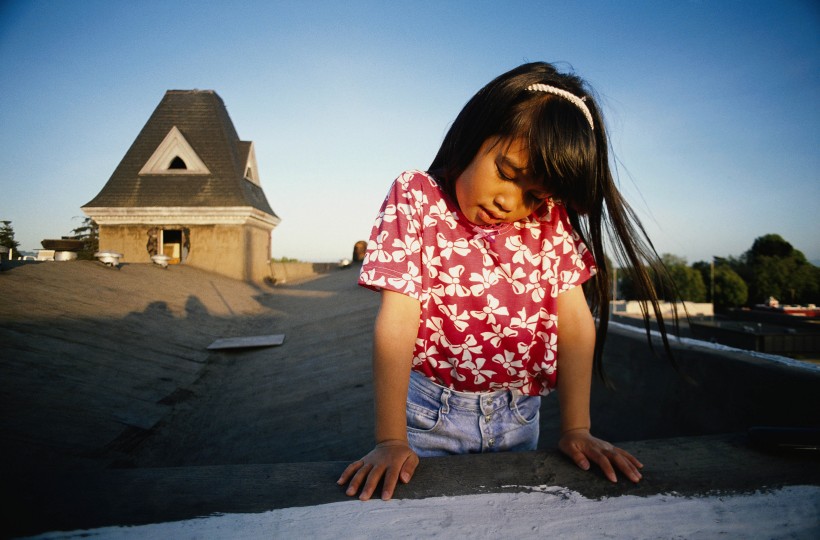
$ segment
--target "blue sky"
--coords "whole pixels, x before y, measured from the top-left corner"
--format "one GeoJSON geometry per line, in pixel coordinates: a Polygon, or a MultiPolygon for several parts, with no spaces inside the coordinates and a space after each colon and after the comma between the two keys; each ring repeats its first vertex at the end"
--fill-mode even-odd
{"type": "Polygon", "coordinates": [[[365,238],[392,179],[404,169],[427,168],[450,122],[475,91],[497,75],[525,61],[548,60],[576,70],[602,97],[623,192],[638,212],[659,252],[680,255],[690,262],[744,253],[758,236],[777,232],[817,264],[820,260],[817,217],[820,200],[820,5],[813,1],[497,1],[315,2],[239,1],[233,2],[51,0],[0,2],[0,220],[10,220],[23,250],[40,248],[40,240],[69,234],[81,221],[81,207],[98,193],[168,89],[213,89],[223,98],[241,139],[255,142],[262,187],[282,222],[273,233],[273,256],[330,262],[349,256],[356,241],[365,238]]]}

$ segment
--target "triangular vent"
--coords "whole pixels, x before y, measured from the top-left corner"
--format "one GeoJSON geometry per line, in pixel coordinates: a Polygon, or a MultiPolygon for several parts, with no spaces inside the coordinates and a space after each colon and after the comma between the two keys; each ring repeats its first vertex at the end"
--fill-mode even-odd
{"type": "Polygon", "coordinates": [[[163,174],[192,175],[209,174],[211,173],[175,125],[169,132],[140,171],[139,175],[154,174],[163,174]]]}
{"type": "Polygon", "coordinates": [[[245,171],[244,175],[246,179],[257,185],[260,185],[258,174],[258,168],[255,153],[254,143],[250,142],[248,146],[248,155],[245,166],[245,171]]]}

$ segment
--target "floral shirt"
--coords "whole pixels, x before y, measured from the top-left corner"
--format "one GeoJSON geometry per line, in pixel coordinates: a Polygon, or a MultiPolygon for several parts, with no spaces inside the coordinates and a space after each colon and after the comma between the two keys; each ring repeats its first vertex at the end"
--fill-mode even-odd
{"type": "Polygon", "coordinates": [[[433,177],[421,171],[407,171],[397,178],[383,204],[373,228],[359,279],[361,285],[377,290],[386,289],[402,293],[420,301],[421,314],[413,358],[413,369],[441,385],[458,391],[483,392],[513,387],[526,395],[547,395],[555,388],[557,363],[557,297],[560,292],[582,283],[596,272],[591,254],[571,227],[565,208],[559,203],[548,201],[526,220],[489,227],[480,227],[470,223],[433,177]]]}

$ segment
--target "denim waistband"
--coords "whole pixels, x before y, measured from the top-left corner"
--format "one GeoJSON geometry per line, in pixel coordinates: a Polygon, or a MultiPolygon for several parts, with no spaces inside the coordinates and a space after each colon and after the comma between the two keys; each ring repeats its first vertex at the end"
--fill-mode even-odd
{"type": "Polygon", "coordinates": [[[457,391],[441,386],[420,373],[412,370],[409,384],[418,391],[436,400],[446,403],[449,407],[464,410],[486,412],[490,409],[495,409],[509,404],[514,401],[516,394],[523,395],[512,389],[507,389],[478,393],[457,391]]]}

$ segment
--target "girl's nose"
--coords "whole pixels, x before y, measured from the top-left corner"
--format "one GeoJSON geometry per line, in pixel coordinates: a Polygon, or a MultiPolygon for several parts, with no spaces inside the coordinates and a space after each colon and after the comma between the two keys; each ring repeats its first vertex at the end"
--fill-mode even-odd
{"type": "Polygon", "coordinates": [[[494,203],[497,208],[504,213],[508,213],[512,210],[509,206],[509,198],[499,194],[494,199],[494,203]]]}
{"type": "Polygon", "coordinates": [[[495,204],[499,210],[505,213],[509,213],[515,210],[519,203],[520,197],[520,191],[512,189],[497,194],[494,199],[495,204]]]}

